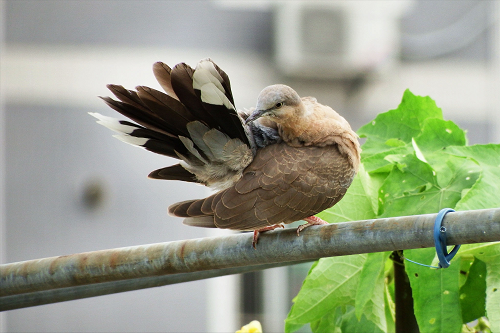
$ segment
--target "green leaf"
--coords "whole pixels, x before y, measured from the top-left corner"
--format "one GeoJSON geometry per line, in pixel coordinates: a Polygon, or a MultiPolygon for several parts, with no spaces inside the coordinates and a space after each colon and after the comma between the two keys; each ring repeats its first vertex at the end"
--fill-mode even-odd
{"type": "Polygon", "coordinates": [[[367,319],[364,314],[359,321],[356,317],[354,307],[349,307],[347,312],[343,316],[342,325],[341,323],[342,332],[368,332],[379,333],[385,332],[373,322],[367,319]]]}
{"type": "Polygon", "coordinates": [[[394,168],[384,182],[379,191],[379,202],[381,208],[379,212],[382,217],[395,216],[400,216],[402,211],[407,215],[430,213],[438,210],[436,199],[438,198],[440,189],[437,183],[437,179],[430,165],[421,161],[413,154],[409,155],[391,155],[391,161],[395,164],[399,165],[399,168],[394,168]]]}
{"type": "Polygon", "coordinates": [[[420,134],[415,139],[415,141],[423,152],[433,152],[438,150],[442,150],[450,146],[464,146],[466,143],[465,131],[461,130],[453,121],[445,121],[441,119],[432,118],[426,120],[420,134]]]}
{"type": "Polygon", "coordinates": [[[405,142],[399,139],[393,138],[386,140],[385,144],[390,147],[398,147],[405,146],[406,144],[405,142]]]}
{"type": "Polygon", "coordinates": [[[427,156],[430,165],[436,173],[437,177],[438,187],[440,188],[441,202],[440,209],[446,207],[456,207],[456,205],[462,198],[464,190],[472,188],[480,178],[482,173],[482,169],[475,160],[467,157],[461,157],[439,153],[435,153],[427,156]]]}
{"type": "Polygon", "coordinates": [[[310,327],[311,327],[312,332],[317,333],[341,333],[342,313],[342,307],[337,307],[336,309],[328,313],[317,321],[311,323],[310,327]]]}
{"type": "MultiPolygon", "coordinates": [[[[369,156],[362,158],[362,160],[366,170],[371,174],[374,173],[388,173],[392,170],[393,166],[391,162],[386,159],[387,156],[394,155],[402,155],[409,154],[413,153],[413,149],[410,144],[404,146],[398,147],[387,150],[381,151],[383,152],[373,154],[369,156]]],[[[363,149],[365,147],[363,144],[363,149]]]]}
{"type": "MultiPolygon", "coordinates": [[[[385,311],[386,322],[387,328],[386,332],[395,332],[395,305],[390,292],[389,287],[388,285],[385,285],[384,295],[385,311]]],[[[393,287],[394,287],[394,283],[389,284],[393,287]]]]}
{"type": "Polygon", "coordinates": [[[393,169],[379,190],[379,201],[382,208],[380,212],[384,217],[392,216],[422,214],[437,212],[444,207],[454,207],[461,200],[463,190],[472,187],[480,177],[481,169],[473,159],[437,153],[426,157],[429,163],[423,162],[414,155],[393,155],[388,158],[401,167],[393,169]]]}
{"type": "MultiPolygon", "coordinates": [[[[378,252],[376,253],[369,253],[363,267],[358,284],[357,292],[355,302],[355,313],[359,321],[367,306],[371,299],[373,303],[380,305],[380,301],[383,296],[384,284],[384,273],[385,263],[391,252],[378,252]]],[[[385,321],[384,319],[383,329],[385,330],[385,321]]]]}
{"type": "Polygon", "coordinates": [[[374,324],[376,328],[383,332],[387,331],[387,327],[385,307],[384,296],[384,284],[382,279],[382,283],[376,283],[374,291],[372,295],[371,299],[369,299],[364,308],[364,311],[360,320],[364,317],[369,321],[374,324]]]}
{"type": "MultiPolygon", "coordinates": [[[[285,322],[285,332],[292,332],[296,331],[301,328],[304,324],[304,323],[297,324],[289,322],[286,322],[286,319],[285,322]]],[[[323,323],[324,325],[327,323],[323,323]]],[[[293,305],[292,308],[293,310],[293,305]]]]}
{"type": "Polygon", "coordinates": [[[481,165],[487,165],[492,167],[496,167],[500,166],[500,144],[488,144],[484,145],[477,145],[461,147],[448,147],[445,151],[449,154],[453,154],[459,156],[464,156],[473,158],[481,165]]]}
{"type": "Polygon", "coordinates": [[[456,204],[456,210],[467,210],[493,208],[500,207],[500,196],[497,194],[500,193],[500,145],[494,144],[478,145],[462,147],[449,147],[445,152],[458,156],[467,156],[477,161],[482,169],[482,177],[474,184],[470,190],[466,192],[461,200],[456,204]]]}
{"type": "Polygon", "coordinates": [[[305,280],[301,289],[293,301],[294,303],[285,321],[285,332],[292,332],[307,323],[315,322],[319,320],[328,313],[339,306],[346,305],[354,305],[357,287],[360,274],[367,256],[366,254],[362,254],[321,259],[311,271],[305,280]]]}
{"type": "Polygon", "coordinates": [[[425,97],[417,96],[406,90],[403,96],[402,101],[397,109],[380,114],[371,122],[361,127],[357,133],[362,137],[367,137],[367,141],[363,146],[363,158],[376,154],[394,147],[394,139],[407,143],[411,142],[412,137],[415,137],[421,133],[424,122],[430,118],[435,118],[442,119],[442,112],[431,98],[425,97]]]}
{"type": "Polygon", "coordinates": [[[367,259],[363,267],[358,285],[358,287],[355,302],[355,313],[358,320],[362,320],[364,316],[369,321],[376,325],[374,326],[382,331],[387,331],[386,312],[384,299],[385,279],[384,272],[385,262],[390,254],[390,252],[382,252],[380,253],[369,253],[367,259]]]}
{"type": "Polygon", "coordinates": [[[466,282],[460,289],[460,298],[463,322],[468,323],[485,315],[486,289],[486,264],[482,261],[478,259],[475,259],[470,267],[466,282]]]}
{"type": "MultiPolygon", "coordinates": [[[[458,255],[460,258],[460,270],[459,285],[461,289],[463,286],[467,281],[468,276],[469,274],[470,268],[474,262],[475,258],[471,255],[458,255]]],[[[436,262],[439,262],[438,258],[436,262]]],[[[436,256],[435,261],[437,257],[438,256],[436,256]]]]}
{"type": "MultiPolygon", "coordinates": [[[[405,263],[405,268],[410,280],[414,302],[415,314],[419,328],[421,332],[443,332],[447,333],[460,332],[462,325],[462,319],[459,295],[459,273],[460,265],[453,262],[447,269],[431,269],[411,263],[405,263]]],[[[435,256],[435,248],[427,248],[429,249],[409,250],[404,250],[404,256],[420,263],[430,264],[435,256]]]]}
{"type": "Polygon", "coordinates": [[[471,254],[486,264],[486,313],[490,322],[491,332],[500,332],[500,242],[496,242],[494,243],[489,243],[464,245],[459,252],[460,255],[467,255],[471,254]]]}

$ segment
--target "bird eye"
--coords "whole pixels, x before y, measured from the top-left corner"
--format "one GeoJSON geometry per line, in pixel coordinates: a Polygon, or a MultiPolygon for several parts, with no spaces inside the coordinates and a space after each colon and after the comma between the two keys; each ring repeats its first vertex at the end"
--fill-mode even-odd
{"type": "Polygon", "coordinates": [[[277,108],[281,108],[283,105],[283,103],[281,102],[278,103],[274,106],[277,108]]]}

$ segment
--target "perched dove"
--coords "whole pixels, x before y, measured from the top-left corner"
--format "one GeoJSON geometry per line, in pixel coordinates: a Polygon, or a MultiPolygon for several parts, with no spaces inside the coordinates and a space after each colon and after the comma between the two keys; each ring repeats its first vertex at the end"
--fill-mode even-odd
{"type": "Polygon", "coordinates": [[[150,151],[179,159],[181,163],[151,172],[149,178],[197,182],[219,191],[204,199],[184,201],[171,205],[168,210],[171,215],[184,218],[184,225],[250,231],[254,231],[254,248],[260,231],[271,230],[301,219],[308,222],[298,227],[297,234],[307,226],[327,223],[314,215],[334,205],[343,197],[357,172],[360,161],[360,149],[357,136],[346,120],[331,108],[321,104],[313,97],[300,97],[291,87],[279,84],[266,87],[258,96],[256,108],[246,111],[236,111],[228,77],[210,58],[199,62],[194,70],[183,62],[172,69],[162,62],[154,63],[153,70],[156,78],[167,94],[140,85],[135,92],[116,85],[107,85],[118,101],[108,97],[102,98],[108,105],[134,122],[118,120],[95,113],[91,113],[103,125],[119,133],[116,137],[124,142],[145,148],[150,151]]]}

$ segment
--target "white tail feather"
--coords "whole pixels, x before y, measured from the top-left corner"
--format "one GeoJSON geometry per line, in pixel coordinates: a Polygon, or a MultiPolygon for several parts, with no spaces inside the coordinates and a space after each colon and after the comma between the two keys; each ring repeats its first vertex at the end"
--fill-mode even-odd
{"type": "Polygon", "coordinates": [[[98,119],[97,123],[106,127],[118,133],[131,134],[134,130],[140,128],[134,126],[121,124],[119,120],[115,118],[110,117],[97,113],[89,112],[90,115],[98,119]]]}
{"type": "Polygon", "coordinates": [[[197,89],[201,91],[201,100],[206,103],[216,105],[223,105],[229,109],[235,109],[234,107],[225,94],[225,90],[221,83],[223,80],[213,64],[210,60],[206,59],[198,63],[193,74],[193,88],[197,89]]]}
{"type": "Polygon", "coordinates": [[[135,146],[143,147],[149,139],[145,138],[130,136],[126,134],[116,134],[118,135],[113,135],[113,136],[121,141],[132,145],[135,146]]]}

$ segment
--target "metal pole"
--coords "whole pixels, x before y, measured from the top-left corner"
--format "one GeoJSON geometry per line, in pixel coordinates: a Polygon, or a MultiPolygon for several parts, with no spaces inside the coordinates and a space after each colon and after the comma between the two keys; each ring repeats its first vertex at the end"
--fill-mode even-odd
{"type": "MultiPolygon", "coordinates": [[[[349,222],[313,227],[304,230],[299,237],[291,229],[263,233],[255,251],[251,244],[252,235],[247,233],[235,235],[178,241],[83,253],[0,265],[0,310],[6,310],[15,300],[14,294],[21,298],[25,295],[64,288],[70,293],[75,291],[77,286],[88,286],[88,290],[101,289],[89,296],[67,297],[63,300],[101,295],[117,292],[114,288],[119,285],[128,285],[128,290],[138,289],[222,275],[233,274],[254,270],[293,264],[333,256],[428,247],[434,247],[433,227],[436,214],[421,215],[349,222]],[[143,284],[148,279],[155,281],[154,285],[143,284]],[[125,281],[135,279],[135,283],[125,281]],[[159,277],[173,275],[164,279],[159,277]]],[[[500,209],[483,210],[449,213],[443,223],[447,230],[449,245],[500,241],[500,209]]],[[[37,303],[22,302],[22,306],[31,306],[37,303]]]]}
{"type": "MultiPolygon", "coordinates": [[[[249,266],[186,273],[147,277],[85,285],[39,291],[0,297],[0,311],[10,310],[72,300],[136,290],[161,286],[204,279],[233,274],[243,273],[270,268],[279,267],[279,264],[269,264],[265,265],[249,266]]],[[[288,265],[288,263],[284,263],[280,266],[288,265]]]]}

